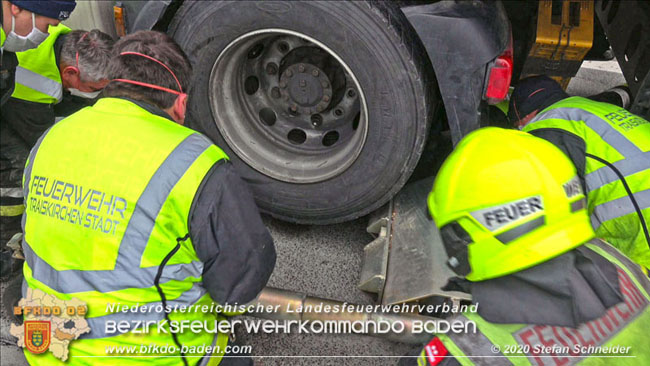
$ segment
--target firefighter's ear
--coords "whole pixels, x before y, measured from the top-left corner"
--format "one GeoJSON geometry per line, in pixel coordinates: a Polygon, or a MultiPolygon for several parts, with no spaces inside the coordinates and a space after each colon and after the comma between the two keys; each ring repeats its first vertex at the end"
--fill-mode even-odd
{"type": "Polygon", "coordinates": [[[80,73],[79,69],[73,66],[68,66],[63,69],[62,78],[62,83],[65,89],[72,88],[78,88],[81,81],[80,78],[80,73]]]}
{"type": "Polygon", "coordinates": [[[173,104],[167,111],[170,116],[178,123],[182,125],[184,124],[187,107],[187,94],[183,93],[176,98],[173,104]]]}

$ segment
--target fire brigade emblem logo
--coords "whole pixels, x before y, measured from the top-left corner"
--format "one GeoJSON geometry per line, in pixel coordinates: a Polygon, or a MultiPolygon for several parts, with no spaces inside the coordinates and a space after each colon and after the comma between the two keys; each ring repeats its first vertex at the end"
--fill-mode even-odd
{"type": "Polygon", "coordinates": [[[26,296],[13,309],[15,317],[23,317],[23,325],[11,324],[9,333],[17,338],[15,345],[26,348],[30,353],[41,354],[49,350],[53,356],[65,362],[69,355],[68,349],[69,343],[77,339],[82,335],[91,332],[90,326],[85,318],[88,309],[85,303],[75,298],[64,300],[60,299],[53,295],[44,293],[40,290],[28,288],[26,296]]]}
{"type": "Polygon", "coordinates": [[[51,325],[50,321],[24,321],[24,330],[26,337],[25,342],[25,346],[31,353],[38,354],[45,352],[49,348],[50,342],[50,337],[51,325]]]}

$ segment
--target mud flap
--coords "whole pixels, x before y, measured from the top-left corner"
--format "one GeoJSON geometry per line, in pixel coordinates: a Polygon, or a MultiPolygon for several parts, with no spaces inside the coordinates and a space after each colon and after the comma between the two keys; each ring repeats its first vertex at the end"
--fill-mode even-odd
{"type": "Polygon", "coordinates": [[[377,235],[377,239],[366,246],[359,288],[365,291],[377,293],[380,304],[396,304],[421,300],[432,297],[443,297],[455,300],[470,299],[469,294],[441,289],[454,274],[446,263],[447,257],[438,229],[428,213],[426,200],[433,184],[433,176],[408,185],[385,206],[372,215],[368,228],[371,234],[377,235]]]}

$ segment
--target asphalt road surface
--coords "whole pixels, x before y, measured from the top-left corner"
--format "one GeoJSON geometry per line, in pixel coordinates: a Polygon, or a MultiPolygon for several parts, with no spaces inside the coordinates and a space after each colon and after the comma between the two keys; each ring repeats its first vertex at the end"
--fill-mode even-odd
{"type": "MultiPolygon", "coordinates": [[[[275,287],[305,293],[309,295],[361,304],[374,304],[374,297],[357,289],[364,246],[373,239],[365,230],[368,219],[364,218],[343,224],[323,226],[306,226],[289,224],[265,217],[265,221],[275,240],[278,256],[276,268],[269,285],[275,287]]],[[[283,365],[287,364],[308,365],[396,365],[399,356],[406,354],[412,346],[366,336],[350,335],[246,334],[240,333],[237,338],[244,343],[251,345],[256,365],[283,365]]],[[[587,62],[569,85],[568,92],[573,95],[592,95],[625,82],[615,62],[587,62]]],[[[8,345],[6,317],[2,316],[2,328],[1,365],[6,366],[22,366],[27,364],[17,347],[8,345]]]]}

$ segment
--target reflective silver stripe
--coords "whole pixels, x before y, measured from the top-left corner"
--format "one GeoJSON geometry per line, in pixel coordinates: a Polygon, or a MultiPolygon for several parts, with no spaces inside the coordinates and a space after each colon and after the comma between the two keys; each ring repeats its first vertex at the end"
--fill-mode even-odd
{"type": "Polygon", "coordinates": [[[495,236],[498,240],[505,244],[522,236],[528,233],[541,226],[545,224],[545,217],[544,215],[535,219],[513,228],[507,231],[495,236]]]}
{"type": "Polygon", "coordinates": [[[197,134],[191,134],[176,147],[153,175],[137,202],[121,242],[116,263],[116,269],[120,268],[125,269],[132,266],[139,267],[147,242],[155,224],[156,219],[171,190],[196,160],[211,144],[204,136],[197,134]]]}
{"type": "Polygon", "coordinates": [[[595,232],[600,227],[601,223],[596,216],[594,211],[590,217],[590,219],[591,225],[595,232]]]}
{"type": "Polygon", "coordinates": [[[59,101],[62,99],[63,92],[62,89],[62,84],[25,68],[18,66],[15,73],[15,82],[37,91],[52,97],[59,101]]]}
{"type": "MultiPolygon", "coordinates": [[[[108,292],[132,288],[146,288],[152,286],[158,267],[140,268],[142,256],[158,215],[170,192],[177,182],[196,160],[211,144],[203,135],[193,134],[185,139],[171,152],[152,177],[137,202],[122,239],[114,269],[110,270],[56,270],[35,254],[23,236],[23,248],[26,260],[31,269],[34,278],[57,292],[70,293],[89,291],[108,292]]],[[[186,264],[178,264],[165,266],[160,284],[172,279],[179,280],[189,277],[201,277],[203,264],[198,261],[186,264]]]]}
{"type": "MultiPolygon", "coordinates": [[[[91,328],[91,332],[81,335],[79,339],[88,339],[103,338],[115,336],[122,334],[118,332],[114,333],[106,333],[106,323],[109,321],[121,322],[119,321],[127,321],[129,324],[128,330],[132,330],[133,326],[138,325],[137,322],[159,321],[164,320],[165,312],[154,311],[159,305],[162,309],[163,303],[161,302],[139,304],[153,311],[139,312],[117,312],[99,317],[89,318],[85,318],[91,328]]],[[[206,291],[199,282],[193,284],[191,288],[175,299],[166,301],[167,306],[186,306],[193,305],[205,295],[206,291]]],[[[152,325],[151,328],[156,328],[156,325],[152,325]]]]}
{"type": "Polygon", "coordinates": [[[530,123],[531,127],[535,123],[548,119],[557,119],[579,121],[584,121],[585,125],[595,132],[607,143],[619,152],[623,157],[630,157],[642,153],[642,151],[608,122],[600,117],[583,109],[577,108],[556,108],[543,113],[537,116],[534,121],[530,123]]]}
{"type": "MultiPolygon", "coordinates": [[[[495,352],[496,349],[493,349],[493,344],[479,329],[474,333],[470,332],[458,334],[451,332],[446,334],[449,339],[453,341],[456,346],[461,349],[467,358],[475,365],[495,365],[499,366],[506,365],[512,365],[509,359],[500,352],[495,352]],[[491,356],[489,357],[472,357],[474,356],[491,356]]],[[[464,315],[459,315],[452,318],[454,321],[459,320],[465,323],[469,321],[464,315]]]]}
{"type": "Polygon", "coordinates": [[[13,187],[11,188],[0,188],[0,197],[23,198],[23,192],[22,188],[18,187],[13,187]]]}
{"type": "Polygon", "coordinates": [[[217,346],[218,337],[219,333],[215,333],[212,344],[210,350],[212,351],[205,354],[205,355],[209,357],[203,357],[197,366],[206,366],[210,363],[211,359],[209,356],[212,356],[217,349],[216,344],[217,346]]]}
{"type": "Polygon", "coordinates": [[[580,200],[572,202],[570,205],[570,208],[572,213],[585,208],[586,206],[586,200],[584,199],[580,199],[580,200]]]}
{"type": "MultiPolygon", "coordinates": [[[[48,134],[52,127],[50,127],[39,138],[34,146],[31,150],[28,158],[28,162],[25,168],[23,175],[24,180],[23,187],[23,197],[27,198],[28,196],[30,184],[30,180],[33,166],[36,155],[44,138],[48,134]]],[[[22,214],[21,223],[22,232],[25,233],[26,214],[22,214]]],[[[25,235],[23,235],[23,245],[24,243],[24,239],[25,235]]]]}
{"type": "MultiPolygon", "coordinates": [[[[24,174],[23,197],[28,197],[29,190],[30,184],[29,185],[32,170],[36,154],[44,138],[48,134],[52,127],[50,127],[43,133],[34,146],[31,150],[28,159],[28,163],[25,168],[24,174]]],[[[24,226],[23,231],[24,233],[24,226]]]]}
{"type": "Polygon", "coordinates": [[[27,297],[27,294],[29,287],[24,277],[23,276],[22,286],[21,284],[21,288],[22,298],[27,297]]]}
{"type": "MultiPolygon", "coordinates": [[[[33,277],[55,291],[68,294],[90,291],[96,291],[104,293],[132,288],[147,288],[154,285],[154,279],[158,270],[158,266],[141,268],[140,266],[127,269],[101,270],[56,270],[35,254],[23,236],[22,246],[25,258],[32,272],[33,277]]],[[[203,263],[199,261],[188,263],[167,265],[163,268],[160,283],[164,283],[170,280],[183,280],[189,277],[201,278],[203,270],[203,263]]]]}
{"type": "MultiPolygon", "coordinates": [[[[622,196],[623,197],[597,205],[594,209],[593,213],[591,216],[591,220],[594,230],[598,229],[602,223],[629,214],[636,212],[629,195],[622,196]]],[[[648,208],[650,208],[650,189],[645,190],[634,193],[634,197],[638,204],[641,210],[648,208]]]]}
{"type": "MultiPolygon", "coordinates": [[[[650,151],[644,152],[639,155],[620,160],[612,164],[625,177],[647,170],[650,174],[650,151]]],[[[619,178],[611,168],[607,166],[604,166],[588,174],[586,174],[585,179],[588,191],[592,191],[612,182],[619,180],[619,178]]]]}

